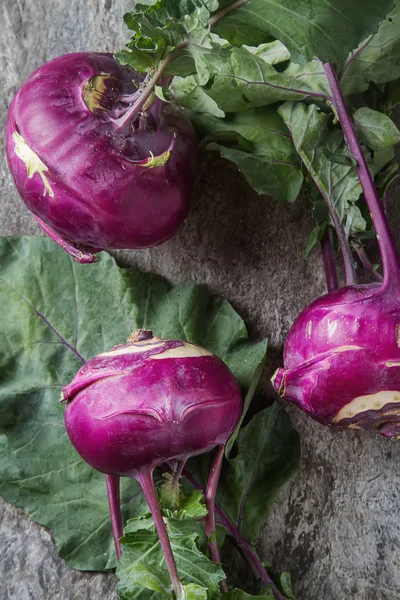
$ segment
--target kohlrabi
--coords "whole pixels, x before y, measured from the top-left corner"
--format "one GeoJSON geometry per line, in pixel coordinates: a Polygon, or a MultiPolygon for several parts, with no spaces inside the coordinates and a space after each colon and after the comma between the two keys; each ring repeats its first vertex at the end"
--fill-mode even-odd
{"type": "Polygon", "coordinates": [[[206,526],[211,558],[220,563],[215,537],[214,499],[222,463],[224,446],[239,420],[242,408],[241,392],[237,381],[223,362],[201,347],[181,341],[167,340],[153,337],[151,332],[141,330],[130,337],[126,345],[118,346],[91,359],[82,367],[70,384],[63,388],[63,399],[68,400],[65,411],[65,425],[72,443],[84,460],[94,468],[106,474],[112,524],[117,556],[121,553],[119,539],[122,535],[122,528],[119,503],[119,477],[133,477],[141,484],[158,532],[176,597],[181,597],[182,588],[153,483],[153,470],[158,466],[175,460],[178,480],[186,461],[190,457],[207,452],[217,447],[205,495],[207,509],[206,526]]]}
{"type": "Polygon", "coordinates": [[[93,262],[93,253],[104,249],[121,248],[145,248],[159,244],[172,236],[187,215],[197,163],[196,143],[190,122],[176,104],[163,102],[154,96],[145,98],[144,76],[117,62],[109,53],[75,53],[53,59],[34,72],[15,95],[9,110],[6,133],[6,150],[9,166],[20,195],[43,229],[79,262],[93,262]]]}
{"type": "Polygon", "coordinates": [[[352,157],[357,161],[356,169],[372,219],[382,257],[384,275],[383,282],[366,285],[351,285],[335,290],[336,282],[329,266],[329,252],[324,252],[325,264],[327,268],[329,293],[316,300],[301,313],[290,330],[284,347],[284,368],[277,371],[273,380],[275,388],[287,399],[296,404],[316,420],[329,426],[370,429],[376,430],[385,437],[395,438],[400,436],[400,273],[398,256],[381,202],[375,188],[363,153],[359,143],[336,76],[329,62],[324,68],[331,87],[333,103],[352,157]]]}

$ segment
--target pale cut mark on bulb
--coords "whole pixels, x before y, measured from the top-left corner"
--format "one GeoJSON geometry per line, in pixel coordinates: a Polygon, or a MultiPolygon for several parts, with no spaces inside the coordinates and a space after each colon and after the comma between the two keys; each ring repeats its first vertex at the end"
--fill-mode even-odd
{"type": "Polygon", "coordinates": [[[54,192],[45,173],[49,170],[39,157],[29,146],[23,138],[18,132],[13,132],[13,138],[15,145],[15,153],[17,156],[26,166],[28,179],[31,179],[36,173],[41,177],[44,187],[44,194],[48,193],[52,197],[54,197],[54,192]]]}
{"type": "Polygon", "coordinates": [[[360,396],[354,399],[339,411],[332,422],[337,423],[344,419],[351,417],[367,410],[379,410],[389,404],[395,404],[400,403],[400,393],[395,390],[384,390],[386,391],[381,391],[375,394],[360,396]]]}
{"type": "Polygon", "coordinates": [[[398,323],[395,328],[395,332],[397,347],[400,348],[400,324],[398,323]]]}

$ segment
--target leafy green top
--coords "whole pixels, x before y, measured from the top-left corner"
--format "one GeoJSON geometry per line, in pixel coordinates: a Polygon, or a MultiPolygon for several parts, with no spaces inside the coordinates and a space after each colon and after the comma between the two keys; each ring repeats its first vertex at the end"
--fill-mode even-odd
{"type": "Polygon", "coordinates": [[[292,202],[296,199],[305,179],[318,223],[307,242],[307,254],[317,245],[328,225],[343,230],[342,243],[346,242],[345,235],[356,245],[371,234],[371,228],[360,187],[355,181],[354,164],[351,157],[341,158],[347,150],[330,103],[330,91],[322,63],[328,61],[335,63],[345,93],[349,96],[358,130],[374,176],[382,194],[397,174],[393,151],[400,134],[390,117],[391,111],[400,100],[400,0],[355,0],[350,3],[346,0],[303,0],[281,0],[277,2],[269,0],[147,0],[136,3],[133,11],[123,18],[133,34],[126,49],[116,55],[118,59],[138,70],[147,70],[156,75],[149,83],[164,100],[171,99],[165,88],[169,85],[176,100],[187,109],[200,136],[210,150],[216,150],[235,164],[258,193],[270,195],[277,200],[292,202]],[[316,156],[323,150],[322,167],[326,177],[331,173],[343,178],[340,188],[323,211],[314,209],[327,201],[327,195],[314,178],[318,163],[306,159],[303,143],[293,137],[300,129],[307,134],[307,153],[316,156]],[[295,103],[296,131],[286,129],[287,121],[279,106],[288,101],[295,103]],[[312,131],[308,132],[308,116],[313,114],[312,131]],[[320,193],[316,194],[311,182],[316,183],[320,193]]]}

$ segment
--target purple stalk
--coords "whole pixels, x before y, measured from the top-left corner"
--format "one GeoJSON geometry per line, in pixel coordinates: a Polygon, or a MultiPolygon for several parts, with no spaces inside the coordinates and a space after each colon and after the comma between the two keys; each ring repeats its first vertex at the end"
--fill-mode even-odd
{"type": "Polygon", "coordinates": [[[115,547],[118,560],[119,560],[122,554],[120,543],[120,539],[123,535],[120,504],[120,476],[105,475],[107,490],[113,534],[115,547]]]}
{"type": "Polygon", "coordinates": [[[123,116],[114,121],[118,129],[123,127],[128,122],[138,114],[150,98],[154,91],[155,86],[156,86],[163,74],[170,61],[175,57],[175,53],[188,45],[188,42],[183,42],[176,47],[161,63],[150,80],[139,88],[138,92],[135,92],[135,95],[138,94],[137,98],[130,108],[126,112],[123,116]]]}
{"type": "Polygon", "coordinates": [[[90,253],[86,247],[73,244],[61,236],[57,233],[43,221],[38,217],[34,215],[36,220],[45,233],[52,239],[72,257],[74,258],[74,260],[81,264],[89,264],[97,261],[97,257],[90,253]]]}
{"type": "MultiPolygon", "coordinates": [[[[221,561],[218,546],[216,539],[215,510],[215,498],[224,456],[224,446],[220,445],[217,449],[212,462],[206,489],[205,494],[205,501],[208,512],[207,516],[205,518],[205,528],[208,541],[208,545],[210,556],[213,562],[221,565],[221,561]]],[[[223,580],[220,583],[220,588],[222,593],[227,593],[228,591],[227,581],[223,580]]]]}
{"type": "Polygon", "coordinates": [[[338,289],[339,285],[336,268],[335,259],[332,246],[328,228],[326,230],[321,241],[321,247],[325,271],[326,276],[327,286],[328,292],[338,289]]]}
{"type": "Polygon", "coordinates": [[[154,521],[165,559],[175,595],[176,600],[181,597],[183,588],[180,580],[167,531],[163,518],[154,485],[152,473],[153,470],[149,471],[143,471],[139,473],[138,480],[141,485],[151,513],[154,521]]]}
{"type": "Polygon", "coordinates": [[[179,461],[175,472],[173,478],[173,485],[179,485],[179,481],[182,475],[183,470],[185,466],[187,458],[183,460],[179,461]]]}
{"type": "MultiPolygon", "coordinates": [[[[220,506],[215,502],[215,511],[221,524],[234,539],[239,549],[248,562],[251,569],[255,577],[267,588],[271,588],[276,600],[284,600],[284,596],[280,592],[273,582],[266,569],[254,550],[251,547],[220,506]]],[[[190,471],[186,468],[183,472],[184,476],[193,487],[200,490],[205,491],[190,471]]]]}
{"type": "Polygon", "coordinates": [[[341,82],[343,79],[344,75],[346,71],[349,66],[354,60],[365,48],[372,40],[375,36],[375,34],[371,34],[367,39],[363,45],[355,51],[347,61],[344,66],[341,73],[340,78],[341,82]]]}
{"type": "Polygon", "coordinates": [[[332,96],[332,101],[334,106],[352,157],[357,160],[356,172],[363,190],[366,202],[370,213],[377,238],[382,259],[383,269],[383,282],[382,291],[387,289],[391,286],[400,288],[399,262],[398,255],[380,199],[376,190],[365,158],[355,132],[354,126],[345,102],[335,71],[330,63],[325,63],[324,68],[330,85],[332,96]]]}
{"type": "Polygon", "coordinates": [[[367,255],[364,248],[355,246],[355,250],[362,265],[365,270],[377,281],[381,283],[383,282],[383,276],[379,272],[374,269],[372,264],[367,255]]]}
{"type": "Polygon", "coordinates": [[[353,257],[351,251],[346,234],[342,225],[334,209],[327,200],[329,212],[332,219],[339,242],[342,254],[343,261],[344,265],[346,286],[353,285],[356,281],[356,277],[353,257]]]}
{"type": "MultiPolygon", "coordinates": [[[[327,195],[315,176],[311,175],[315,184],[326,204],[338,238],[344,264],[346,285],[353,285],[356,281],[356,276],[353,258],[346,234],[338,216],[327,195]]],[[[296,146],[291,129],[288,127],[294,144],[300,156],[299,151],[296,146]]],[[[306,168],[310,167],[311,161],[310,164],[305,163],[306,168]]]]}

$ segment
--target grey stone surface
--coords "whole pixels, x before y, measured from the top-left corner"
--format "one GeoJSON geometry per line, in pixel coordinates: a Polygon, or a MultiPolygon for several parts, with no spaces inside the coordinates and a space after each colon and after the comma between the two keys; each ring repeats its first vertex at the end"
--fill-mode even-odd
{"type": "MultiPolygon", "coordinates": [[[[292,571],[298,600],[395,600],[400,599],[400,525],[400,446],[372,435],[358,432],[333,432],[307,419],[295,409],[288,408],[302,439],[302,461],[300,473],[282,491],[265,525],[258,549],[275,567],[292,571]]],[[[305,238],[312,225],[307,204],[304,200],[291,205],[279,205],[252,192],[234,168],[214,155],[204,155],[197,189],[189,218],[175,237],[160,247],[144,252],[117,252],[120,263],[161,274],[175,283],[191,278],[230,300],[246,321],[252,337],[270,337],[269,361],[256,401],[267,403],[274,395],[268,379],[280,361],[281,346],[292,321],[305,305],[324,291],[324,278],[318,254],[305,263],[302,257],[305,238]]],[[[125,37],[120,17],[131,5],[130,0],[1,0],[0,58],[3,69],[0,91],[0,126],[3,131],[6,109],[17,88],[34,69],[54,56],[77,50],[114,50],[120,47],[125,37]]],[[[50,532],[30,521],[22,512],[3,502],[0,506],[0,598],[8,600],[115,600],[115,581],[112,575],[80,573],[68,568],[58,556],[50,532]]],[[[4,159],[0,140],[0,235],[39,234],[39,229],[15,192],[4,159]]]]}
{"type": "Polygon", "coordinates": [[[116,600],[115,577],[111,575],[81,572],[70,568],[59,558],[51,533],[45,528],[38,525],[26,517],[21,509],[17,509],[2,501],[0,505],[0,599],[5,600],[40,600],[44,599],[59,600],[116,600]]]}

